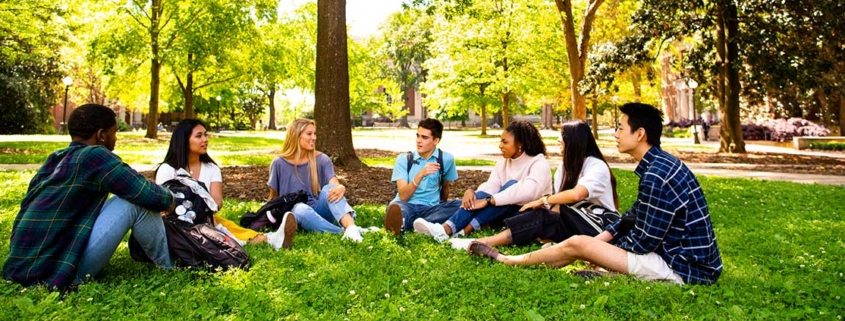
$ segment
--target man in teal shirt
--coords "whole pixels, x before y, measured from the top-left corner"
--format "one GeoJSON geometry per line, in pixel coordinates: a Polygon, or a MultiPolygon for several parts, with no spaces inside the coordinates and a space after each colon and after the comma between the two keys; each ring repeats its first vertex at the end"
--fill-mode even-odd
{"type": "Polygon", "coordinates": [[[391,180],[396,186],[397,194],[388,206],[384,221],[385,229],[397,235],[403,231],[413,229],[413,221],[418,218],[423,218],[430,222],[442,223],[457,210],[461,202],[446,202],[449,191],[450,183],[458,179],[454,156],[437,148],[442,136],[443,126],[441,122],[435,119],[428,118],[419,122],[416,137],[416,151],[400,154],[396,159],[391,180]]]}

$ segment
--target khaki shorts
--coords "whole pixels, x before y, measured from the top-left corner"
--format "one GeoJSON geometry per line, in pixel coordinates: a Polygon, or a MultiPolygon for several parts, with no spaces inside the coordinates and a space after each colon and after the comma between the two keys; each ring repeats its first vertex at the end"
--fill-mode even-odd
{"type": "Polygon", "coordinates": [[[684,284],[683,279],[671,269],[668,265],[660,256],[653,252],[643,255],[639,255],[628,251],[627,259],[628,265],[628,273],[641,279],[650,281],[655,280],[668,280],[676,283],[680,285],[684,284]]]}

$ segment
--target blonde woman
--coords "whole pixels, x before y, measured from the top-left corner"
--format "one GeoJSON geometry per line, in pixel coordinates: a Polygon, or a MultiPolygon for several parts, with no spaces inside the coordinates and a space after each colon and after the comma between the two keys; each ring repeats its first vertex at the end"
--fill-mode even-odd
{"type": "Polygon", "coordinates": [[[281,155],[276,157],[271,163],[268,184],[270,191],[270,199],[286,194],[302,190],[308,194],[308,201],[304,203],[299,203],[294,206],[292,211],[300,227],[307,231],[323,232],[342,234],[342,238],[358,242],[363,241],[362,232],[370,231],[359,228],[354,222],[355,212],[348,204],[344,196],[347,188],[340,184],[337,178],[330,158],[326,155],[315,150],[317,135],[314,121],[306,119],[297,119],[289,125],[285,141],[283,145],[281,155]]]}

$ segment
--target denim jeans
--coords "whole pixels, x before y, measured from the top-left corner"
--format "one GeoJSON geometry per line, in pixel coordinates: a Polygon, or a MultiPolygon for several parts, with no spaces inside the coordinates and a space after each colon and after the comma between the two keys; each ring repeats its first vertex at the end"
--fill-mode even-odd
{"type": "Polygon", "coordinates": [[[429,222],[436,223],[443,223],[460,208],[461,200],[452,200],[433,205],[414,204],[400,201],[391,202],[388,206],[391,204],[398,204],[402,210],[403,218],[403,231],[409,231],[413,230],[413,221],[418,218],[422,218],[429,222]]]}
{"type": "MultiPolygon", "coordinates": [[[[451,228],[453,234],[462,229],[468,225],[472,226],[474,230],[480,230],[482,226],[500,217],[517,212],[520,206],[516,205],[510,205],[494,206],[488,205],[481,209],[477,210],[469,210],[460,208],[444,223],[451,228]]],[[[503,185],[499,192],[501,192],[518,182],[515,180],[510,180],[503,185]]],[[[477,199],[482,199],[491,196],[489,193],[476,191],[475,195],[477,199]]]]}
{"type": "Polygon", "coordinates": [[[131,203],[114,195],[106,201],[93,225],[90,238],[79,262],[77,273],[77,282],[83,282],[87,276],[94,277],[107,264],[125,235],[131,228],[136,239],[149,258],[159,267],[168,269],[173,266],[171,260],[163,221],[159,213],[131,203]]]}
{"type": "Polygon", "coordinates": [[[297,221],[298,225],[307,231],[322,232],[326,232],[336,234],[342,233],[343,228],[339,226],[339,221],[345,214],[350,213],[354,219],[355,215],[354,210],[349,206],[345,197],[334,203],[328,202],[328,191],[336,185],[330,184],[323,187],[318,198],[317,204],[314,208],[304,203],[299,203],[294,206],[292,211],[297,221]]]}

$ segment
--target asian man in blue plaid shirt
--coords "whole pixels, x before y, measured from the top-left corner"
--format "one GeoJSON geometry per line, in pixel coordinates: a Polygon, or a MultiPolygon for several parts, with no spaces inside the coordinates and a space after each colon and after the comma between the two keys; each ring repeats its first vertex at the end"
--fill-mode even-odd
{"type": "Polygon", "coordinates": [[[663,116],[661,111],[650,105],[638,103],[629,103],[619,107],[622,114],[621,123],[615,135],[618,151],[631,155],[639,163],[635,171],[639,179],[637,199],[620,221],[612,225],[596,237],[574,236],[559,244],[530,253],[514,256],[500,255],[497,250],[482,243],[474,242],[468,247],[471,253],[488,257],[509,265],[533,265],[544,264],[555,267],[568,265],[577,260],[588,261],[605,269],[625,274],[630,274],[645,280],[665,280],[681,284],[714,284],[719,277],[723,267],[704,194],[695,176],[679,159],[660,148],[663,116]]]}

